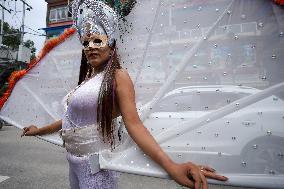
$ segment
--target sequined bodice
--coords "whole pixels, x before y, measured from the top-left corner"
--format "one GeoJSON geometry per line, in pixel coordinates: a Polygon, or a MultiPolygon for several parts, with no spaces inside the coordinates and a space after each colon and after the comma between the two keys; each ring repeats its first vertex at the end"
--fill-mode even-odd
{"type": "Polygon", "coordinates": [[[62,120],[62,128],[64,129],[68,129],[71,127],[82,127],[97,123],[97,104],[99,92],[103,77],[104,73],[105,72],[101,72],[94,77],[89,80],[76,89],[72,91],[65,97],[63,102],[64,104],[64,114],[62,120]],[[73,126],[70,122],[74,123],[74,125],[73,126]],[[68,121],[69,118],[70,121],[68,121]],[[67,103],[68,100],[68,105],[67,103]]]}

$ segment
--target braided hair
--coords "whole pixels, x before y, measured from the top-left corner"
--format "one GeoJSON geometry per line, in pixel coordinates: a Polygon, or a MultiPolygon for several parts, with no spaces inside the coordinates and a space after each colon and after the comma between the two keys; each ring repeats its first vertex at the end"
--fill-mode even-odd
{"type": "MultiPolygon", "coordinates": [[[[115,146],[115,126],[113,121],[114,117],[115,105],[115,73],[116,69],[120,69],[121,67],[118,58],[115,41],[113,47],[112,46],[113,51],[111,55],[104,68],[105,73],[100,89],[98,97],[97,114],[98,131],[101,133],[104,142],[110,144],[112,148],[115,146]]],[[[80,68],[79,80],[78,85],[82,83],[86,79],[91,77],[93,72],[93,68],[88,62],[85,53],[82,51],[81,65],[80,68]]]]}

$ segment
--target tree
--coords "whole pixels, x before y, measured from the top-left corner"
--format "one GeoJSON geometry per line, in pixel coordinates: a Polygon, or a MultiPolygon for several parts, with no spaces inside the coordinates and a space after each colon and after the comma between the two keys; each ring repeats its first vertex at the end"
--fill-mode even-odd
{"type": "MultiPolygon", "coordinates": [[[[17,29],[12,28],[14,27],[10,27],[10,25],[6,22],[4,22],[3,27],[3,44],[9,47],[13,50],[16,50],[20,44],[20,31],[17,29]]],[[[1,21],[2,23],[2,20],[1,21]]]]}
{"type": "MultiPolygon", "coordinates": [[[[20,44],[20,41],[21,33],[19,30],[12,27],[6,22],[4,22],[3,25],[3,45],[5,45],[9,47],[9,48],[13,50],[17,50],[20,44]]],[[[23,67],[27,66],[27,65],[20,62],[16,62],[12,64],[4,64],[0,65],[0,98],[6,90],[8,86],[7,81],[8,78],[13,71],[15,71],[23,69],[23,67]]],[[[36,49],[34,46],[34,42],[31,40],[27,40],[22,44],[26,47],[30,48],[31,50],[31,59],[35,57],[35,53],[36,49]]],[[[2,20],[0,20],[1,24],[2,20]]]]}
{"type": "MultiPolygon", "coordinates": [[[[19,29],[16,29],[12,27],[6,22],[4,22],[3,27],[3,34],[4,32],[3,39],[3,44],[9,47],[13,50],[19,49],[18,48],[20,44],[21,33],[19,29]]],[[[24,46],[30,48],[31,50],[31,59],[35,58],[35,53],[36,49],[34,46],[34,42],[31,40],[29,39],[24,42],[23,43],[24,46]]],[[[3,20],[0,20],[0,24],[2,21],[3,20]]]]}
{"type": "Polygon", "coordinates": [[[24,46],[30,49],[31,49],[31,59],[34,59],[35,57],[36,48],[34,46],[34,42],[28,39],[28,40],[23,43],[24,46]]]}

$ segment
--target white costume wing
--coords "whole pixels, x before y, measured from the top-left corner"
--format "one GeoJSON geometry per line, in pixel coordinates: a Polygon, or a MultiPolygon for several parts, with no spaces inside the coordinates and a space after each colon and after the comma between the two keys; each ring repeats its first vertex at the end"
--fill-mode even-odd
{"type": "MultiPolygon", "coordinates": [[[[0,114],[0,118],[20,128],[22,128],[33,124],[39,127],[52,123],[57,120],[61,119],[63,111],[62,98],[76,86],[78,81],[81,58],[81,46],[77,36],[73,35],[65,40],[65,41],[54,48],[34,67],[21,79],[16,84],[11,95],[2,108],[0,114]]],[[[62,141],[57,133],[52,135],[44,136],[41,138],[56,144],[61,145],[62,141]]]]}
{"type": "MultiPolygon", "coordinates": [[[[284,66],[281,59],[284,55],[284,29],[283,10],[271,1],[229,1],[225,0],[203,1],[153,1],[149,0],[138,3],[127,19],[133,26],[131,30],[123,36],[123,42],[120,47],[122,58],[135,83],[137,104],[140,116],[146,126],[167,153],[177,162],[191,161],[202,164],[207,164],[229,177],[228,185],[283,188],[284,172],[284,131],[283,127],[284,99],[284,66]]],[[[100,155],[100,164],[102,168],[111,169],[137,174],[160,177],[168,177],[166,173],[157,165],[150,160],[133,142],[131,147],[126,144],[113,153],[105,152],[100,155]]]]}
{"type": "MultiPolygon", "coordinates": [[[[238,0],[190,1],[184,0],[178,1],[140,0],[127,18],[131,26],[122,36],[123,43],[118,44],[123,66],[127,68],[135,84],[138,110],[145,125],[169,155],[177,162],[191,161],[211,166],[231,179],[226,184],[241,186],[284,188],[284,168],[284,132],[283,128],[284,102],[284,67],[282,62],[284,49],[284,31],[283,10],[270,1],[242,1],[238,0]]],[[[16,84],[12,94],[0,112],[1,118],[21,128],[32,123],[42,126],[61,118],[62,110],[61,100],[77,83],[81,53],[81,47],[76,36],[72,36],[55,48],[36,66],[16,84]]],[[[132,173],[166,178],[167,174],[147,157],[128,137],[127,141],[114,152],[101,152],[100,157],[101,168],[117,170],[132,173]]],[[[47,140],[61,145],[58,135],[44,137],[47,140]]]]}

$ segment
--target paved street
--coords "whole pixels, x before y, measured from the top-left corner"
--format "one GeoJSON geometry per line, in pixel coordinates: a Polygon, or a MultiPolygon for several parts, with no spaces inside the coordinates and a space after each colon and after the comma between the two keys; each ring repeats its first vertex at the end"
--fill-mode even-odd
{"type": "MultiPolygon", "coordinates": [[[[65,150],[62,148],[48,143],[34,137],[25,137],[21,138],[20,135],[21,131],[15,127],[9,126],[4,126],[0,131],[0,189],[65,189],[69,188],[68,179],[68,165],[65,159],[65,150]]],[[[125,174],[121,174],[119,185],[119,189],[157,189],[161,188],[166,189],[171,189],[182,188],[173,182],[163,179],[159,179],[147,177],[125,174]]],[[[210,189],[245,189],[242,188],[219,186],[210,185],[210,189]]]]}
{"type": "Polygon", "coordinates": [[[65,157],[65,152],[63,148],[50,144],[33,137],[20,137],[20,130],[11,126],[4,126],[0,131],[0,176],[8,176],[9,178],[5,180],[0,183],[0,188],[6,189],[22,188],[33,189],[48,188],[61,189],[68,188],[67,176],[68,174],[68,166],[65,157]]]}

